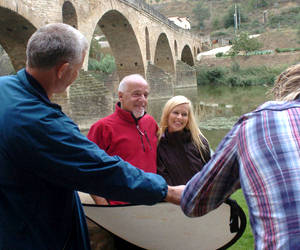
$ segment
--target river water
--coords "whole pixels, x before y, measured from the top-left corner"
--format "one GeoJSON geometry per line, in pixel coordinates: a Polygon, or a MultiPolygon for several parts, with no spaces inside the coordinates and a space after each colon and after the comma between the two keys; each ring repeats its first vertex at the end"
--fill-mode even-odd
{"type": "MultiPolygon", "coordinates": [[[[213,86],[198,86],[197,88],[187,89],[177,89],[175,92],[176,95],[184,95],[190,99],[193,103],[195,115],[198,121],[199,127],[202,132],[208,140],[212,148],[214,150],[221,140],[232,127],[241,115],[251,111],[261,104],[270,99],[265,93],[270,89],[264,86],[239,87],[217,86],[213,86]]],[[[154,116],[157,122],[159,122],[163,106],[167,100],[165,99],[156,100],[150,99],[148,106],[148,113],[154,116]]]]}

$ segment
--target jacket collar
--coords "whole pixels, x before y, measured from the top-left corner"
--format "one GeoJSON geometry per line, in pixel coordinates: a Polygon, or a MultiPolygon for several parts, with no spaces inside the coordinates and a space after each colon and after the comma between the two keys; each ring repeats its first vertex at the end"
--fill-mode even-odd
{"type": "Polygon", "coordinates": [[[136,123],[137,124],[139,120],[145,116],[146,112],[145,112],[143,116],[138,118],[134,117],[134,114],[133,116],[132,112],[127,111],[121,108],[121,103],[119,102],[117,102],[115,106],[115,110],[117,114],[120,118],[124,120],[132,123],[136,123]]]}
{"type": "Polygon", "coordinates": [[[17,72],[17,77],[18,77],[20,81],[29,92],[34,95],[40,99],[49,106],[61,110],[61,106],[57,104],[51,102],[46,93],[46,92],[38,81],[24,69],[21,69],[21,70],[17,72]]]}
{"type": "Polygon", "coordinates": [[[185,143],[190,141],[191,139],[191,134],[189,130],[185,128],[181,131],[173,132],[174,133],[169,133],[168,128],[167,128],[164,133],[161,139],[163,142],[168,143],[174,144],[181,143],[185,143]]]}

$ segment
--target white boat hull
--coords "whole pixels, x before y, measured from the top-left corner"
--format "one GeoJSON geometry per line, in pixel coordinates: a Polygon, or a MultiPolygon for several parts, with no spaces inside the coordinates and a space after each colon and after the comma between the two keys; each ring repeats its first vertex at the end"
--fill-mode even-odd
{"type": "Polygon", "coordinates": [[[192,218],[186,217],[182,212],[180,207],[172,204],[163,202],[152,206],[137,205],[113,206],[103,206],[93,205],[93,200],[86,194],[79,192],[86,216],[93,221],[118,236],[140,247],[147,249],[176,250],[188,250],[197,249],[210,250],[220,248],[232,241],[236,238],[237,233],[231,233],[229,225],[230,219],[231,207],[225,203],[215,210],[202,217],[192,218]]]}

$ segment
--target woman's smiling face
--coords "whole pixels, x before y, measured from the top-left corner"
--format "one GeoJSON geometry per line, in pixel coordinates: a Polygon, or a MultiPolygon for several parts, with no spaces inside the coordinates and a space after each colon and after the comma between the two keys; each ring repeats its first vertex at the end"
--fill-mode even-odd
{"type": "Polygon", "coordinates": [[[171,111],[168,118],[168,130],[170,133],[177,132],[183,130],[186,126],[188,122],[189,109],[189,105],[187,104],[181,104],[176,106],[171,110],[171,111]]]}

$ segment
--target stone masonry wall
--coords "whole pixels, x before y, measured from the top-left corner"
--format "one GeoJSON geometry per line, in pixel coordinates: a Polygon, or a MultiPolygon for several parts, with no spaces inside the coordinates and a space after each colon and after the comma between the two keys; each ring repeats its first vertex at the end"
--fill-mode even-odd
{"type": "Polygon", "coordinates": [[[149,84],[151,89],[148,104],[147,112],[154,117],[156,121],[160,121],[161,110],[164,105],[166,101],[174,95],[174,80],[172,76],[164,71],[160,68],[154,65],[149,63],[147,69],[146,78],[149,84]]]}
{"type": "Polygon", "coordinates": [[[179,60],[177,60],[176,65],[176,73],[177,77],[176,78],[176,82],[174,87],[177,88],[193,87],[197,87],[196,70],[195,68],[179,60]]]}
{"type": "Polygon", "coordinates": [[[165,97],[169,97],[173,96],[174,91],[173,88],[173,83],[174,81],[172,76],[164,71],[158,67],[154,65],[149,63],[147,69],[146,78],[150,86],[151,90],[150,99],[165,97]]]}
{"type": "Polygon", "coordinates": [[[71,85],[69,90],[69,94],[66,92],[62,94],[56,95],[55,94],[51,101],[57,103],[62,106],[63,111],[72,118],[82,131],[89,129],[92,124],[101,118],[110,114],[113,112],[113,101],[112,94],[106,88],[103,83],[98,80],[92,76],[89,72],[81,71],[80,75],[75,82],[71,85]]]}
{"type": "Polygon", "coordinates": [[[112,100],[112,94],[105,88],[104,84],[95,78],[88,72],[82,71],[79,78],[71,86],[69,92],[69,96],[71,108],[71,112],[70,116],[79,126],[81,130],[89,129],[90,126],[99,119],[112,113],[113,109],[112,100]]]}

